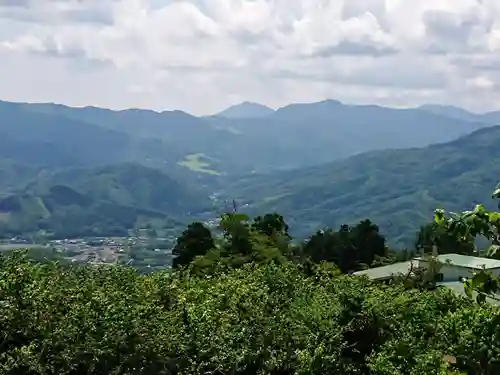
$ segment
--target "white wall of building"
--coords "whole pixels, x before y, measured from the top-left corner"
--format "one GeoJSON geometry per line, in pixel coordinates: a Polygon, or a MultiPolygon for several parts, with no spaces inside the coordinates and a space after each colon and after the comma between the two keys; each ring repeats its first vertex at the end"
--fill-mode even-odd
{"type": "MultiPolygon", "coordinates": [[[[445,264],[440,267],[439,273],[443,274],[443,281],[458,281],[462,278],[472,278],[474,272],[477,272],[481,270],[476,270],[471,268],[461,267],[449,264],[445,264]]],[[[500,268],[486,270],[491,273],[495,276],[500,276],[500,268]]],[[[429,262],[421,260],[420,259],[419,264],[420,267],[427,267],[429,262]]]]}

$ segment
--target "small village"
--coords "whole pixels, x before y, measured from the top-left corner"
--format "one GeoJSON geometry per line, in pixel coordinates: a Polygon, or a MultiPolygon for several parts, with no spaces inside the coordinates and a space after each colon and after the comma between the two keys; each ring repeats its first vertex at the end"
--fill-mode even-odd
{"type": "Polygon", "coordinates": [[[172,260],[172,248],[175,241],[175,237],[155,238],[140,235],[127,237],[98,237],[67,239],[50,240],[43,243],[35,243],[28,239],[14,237],[0,242],[0,251],[6,251],[18,249],[25,249],[32,250],[36,249],[43,250],[47,258],[63,259],[72,263],[83,263],[99,265],[112,264],[127,264],[137,268],[151,271],[170,267],[172,260]]]}

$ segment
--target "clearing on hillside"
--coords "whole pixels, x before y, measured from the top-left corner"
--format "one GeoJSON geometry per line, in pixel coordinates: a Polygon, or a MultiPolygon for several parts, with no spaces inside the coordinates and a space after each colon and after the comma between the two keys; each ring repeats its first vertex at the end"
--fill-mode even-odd
{"type": "Polygon", "coordinates": [[[214,175],[220,175],[220,173],[216,171],[208,168],[211,166],[209,162],[205,161],[208,158],[202,153],[198,153],[194,154],[186,155],[184,160],[178,163],[180,165],[190,169],[194,172],[203,173],[214,175]]]}

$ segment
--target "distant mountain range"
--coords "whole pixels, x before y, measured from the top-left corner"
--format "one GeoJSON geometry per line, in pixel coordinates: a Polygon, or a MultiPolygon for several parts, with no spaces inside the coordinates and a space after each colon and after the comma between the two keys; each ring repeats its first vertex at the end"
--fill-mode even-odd
{"type": "Polygon", "coordinates": [[[467,111],[461,108],[452,106],[432,105],[422,105],[419,109],[445,116],[450,118],[454,118],[459,120],[468,121],[478,122],[492,124],[500,124],[500,111],[495,111],[483,113],[478,114],[467,111]]]}
{"type": "Polygon", "coordinates": [[[33,152],[23,156],[15,155],[19,148],[29,148],[53,164],[98,165],[103,163],[136,162],[188,177],[185,172],[193,172],[200,178],[218,175],[239,175],[297,168],[330,162],[368,151],[395,148],[423,147],[430,144],[449,141],[492,123],[491,121],[468,121],[452,118],[421,109],[397,109],[366,105],[360,106],[346,105],[334,100],[327,100],[316,103],[292,104],[274,111],[256,104],[245,103],[222,112],[232,118],[221,116],[195,117],[180,111],[123,110],[115,111],[95,107],[75,108],[53,104],[30,104],[0,103],[0,136],[7,131],[6,148],[0,152],[0,158],[20,159],[31,164],[33,152]],[[12,127],[21,122],[23,127],[12,127]]]}
{"type": "Polygon", "coordinates": [[[497,177],[493,163],[475,158],[483,156],[483,147],[495,141],[497,134],[493,124],[500,124],[500,113],[475,114],[455,107],[438,106],[398,109],[369,105],[347,105],[331,99],[319,102],[292,104],[276,110],[254,103],[245,102],[213,116],[196,117],[181,111],[156,111],[132,109],[117,111],[93,107],[73,108],[62,105],[0,102],[0,236],[24,232],[39,232],[61,234],[118,232],[144,225],[176,225],[194,219],[197,214],[209,215],[211,208],[208,196],[214,192],[226,200],[235,196],[257,213],[275,209],[288,216],[299,233],[304,234],[323,224],[332,225],[365,217],[380,221],[382,228],[399,242],[407,242],[411,231],[440,203],[454,207],[468,204],[475,193],[479,199],[497,177]],[[458,198],[438,196],[457,181],[470,185],[469,194],[458,198]],[[479,186],[470,176],[479,176],[483,184],[479,186]],[[448,167],[457,175],[448,175],[448,167]]]}

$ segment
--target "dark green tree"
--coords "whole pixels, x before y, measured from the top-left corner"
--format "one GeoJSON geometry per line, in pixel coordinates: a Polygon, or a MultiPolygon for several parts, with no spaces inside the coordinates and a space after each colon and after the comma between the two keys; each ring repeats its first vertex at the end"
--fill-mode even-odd
{"type": "Polygon", "coordinates": [[[383,257],[387,256],[386,238],[380,234],[379,227],[368,219],[359,222],[356,226],[354,226],[350,232],[350,236],[353,244],[356,250],[356,261],[361,264],[371,265],[376,257],[383,257]]]}
{"type": "Polygon", "coordinates": [[[370,266],[376,259],[387,255],[387,248],[385,244],[385,239],[379,232],[378,227],[369,220],[364,220],[352,228],[347,225],[342,225],[337,232],[331,229],[321,230],[310,237],[303,247],[302,253],[302,257],[317,263],[324,261],[336,263],[342,272],[346,273],[351,272],[364,267],[370,266]]]}
{"type": "Polygon", "coordinates": [[[173,261],[173,267],[177,268],[181,266],[189,264],[196,256],[202,256],[215,247],[214,239],[213,239],[211,231],[201,222],[194,222],[187,227],[187,228],[177,240],[172,252],[175,257],[173,261]]]}
{"type": "Polygon", "coordinates": [[[288,232],[289,228],[288,224],[284,220],[283,216],[277,213],[269,213],[262,216],[258,216],[254,218],[252,224],[252,228],[261,232],[265,234],[270,237],[276,235],[284,236],[290,238],[290,236],[288,232]]]}
{"type": "Polygon", "coordinates": [[[332,262],[336,264],[343,273],[353,270],[357,260],[354,257],[355,249],[350,237],[349,234],[350,229],[346,226],[342,226],[338,232],[331,229],[321,230],[317,231],[304,245],[302,255],[305,260],[309,260],[314,263],[327,262],[332,262]]]}

